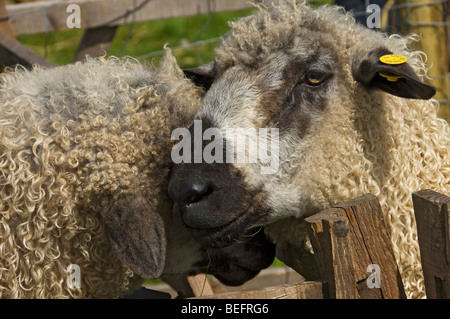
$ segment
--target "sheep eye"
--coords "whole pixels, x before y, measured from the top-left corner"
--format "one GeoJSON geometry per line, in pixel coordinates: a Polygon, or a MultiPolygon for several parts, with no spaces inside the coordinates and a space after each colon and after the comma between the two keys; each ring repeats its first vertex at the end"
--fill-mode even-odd
{"type": "Polygon", "coordinates": [[[320,72],[310,72],[306,74],[305,81],[308,84],[312,86],[317,86],[323,83],[327,78],[327,74],[320,72]]]}

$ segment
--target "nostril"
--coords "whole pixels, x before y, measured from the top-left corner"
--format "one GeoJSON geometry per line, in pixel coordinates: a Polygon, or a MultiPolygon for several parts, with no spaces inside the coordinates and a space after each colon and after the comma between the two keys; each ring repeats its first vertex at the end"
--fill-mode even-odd
{"type": "Polygon", "coordinates": [[[214,192],[214,188],[212,183],[208,181],[197,179],[189,179],[187,178],[183,180],[173,181],[169,184],[169,193],[173,200],[177,202],[180,207],[186,207],[200,201],[214,192]]]}
{"type": "Polygon", "coordinates": [[[197,188],[193,188],[193,190],[195,193],[188,196],[185,201],[186,206],[196,203],[200,201],[205,197],[206,197],[212,193],[213,191],[213,189],[211,185],[207,185],[201,190],[200,190],[197,188]]]}

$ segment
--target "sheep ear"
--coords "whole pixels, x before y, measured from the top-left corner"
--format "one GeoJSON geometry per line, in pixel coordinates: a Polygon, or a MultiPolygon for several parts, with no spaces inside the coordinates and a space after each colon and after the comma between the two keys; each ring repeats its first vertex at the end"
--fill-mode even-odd
{"type": "Polygon", "coordinates": [[[436,89],[432,86],[422,82],[411,67],[405,62],[397,64],[388,61],[384,62],[380,61],[380,57],[387,55],[392,55],[392,52],[384,48],[380,48],[370,52],[364,57],[355,59],[352,67],[353,77],[364,85],[369,88],[375,88],[400,97],[418,99],[430,99],[436,93],[436,89]]]}
{"type": "Polygon", "coordinates": [[[215,61],[206,64],[198,67],[197,68],[185,69],[183,71],[186,77],[190,79],[196,85],[201,87],[207,91],[211,86],[215,79],[217,74],[216,65],[215,61]]]}
{"type": "Polygon", "coordinates": [[[163,220],[150,206],[147,200],[141,195],[132,194],[128,195],[123,194],[115,197],[109,206],[105,207],[102,212],[106,232],[112,247],[122,261],[140,276],[146,279],[155,279],[160,276],[164,268],[166,244],[163,220]]]}

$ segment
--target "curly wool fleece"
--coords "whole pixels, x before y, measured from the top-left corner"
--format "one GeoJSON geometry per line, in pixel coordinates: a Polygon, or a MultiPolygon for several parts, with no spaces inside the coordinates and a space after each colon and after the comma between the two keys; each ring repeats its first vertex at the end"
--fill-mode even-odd
{"type": "Polygon", "coordinates": [[[109,205],[113,194],[141,191],[153,210],[160,204],[158,194],[166,178],[170,161],[170,133],[173,128],[188,124],[200,101],[202,91],[185,78],[172,55],[168,51],[160,69],[150,69],[131,59],[105,58],[89,59],[84,63],[50,69],[35,68],[30,71],[19,68],[0,74],[0,298],[100,298],[119,297],[142,281],[114,252],[105,233],[105,226],[100,213],[101,208],[109,205]],[[80,266],[80,285],[68,285],[68,267],[71,263],[80,266]]]}
{"type": "MultiPolygon", "coordinates": [[[[243,165],[235,167],[242,175],[247,187],[266,194],[254,207],[259,205],[266,209],[261,223],[280,251],[285,247],[295,247],[297,256],[307,236],[302,219],[309,215],[366,193],[377,195],[381,203],[406,291],[409,297],[423,297],[425,294],[411,193],[426,188],[450,194],[450,128],[445,120],[437,118],[438,101],[434,100],[405,99],[388,93],[391,86],[385,85],[384,92],[354,77],[355,66],[360,66],[362,61],[370,61],[370,53],[385,50],[407,57],[408,64],[420,78],[426,76],[423,52],[411,51],[410,46],[415,37],[388,36],[357,24],[351,14],[338,7],[326,6],[314,9],[306,5],[304,1],[278,1],[269,7],[260,6],[258,11],[249,16],[230,23],[231,29],[217,47],[214,71],[215,81],[206,95],[197,117],[206,118],[220,127],[269,127],[282,117],[284,122],[280,129],[280,169],[277,175],[260,175],[258,165],[243,165]],[[310,92],[300,78],[302,71],[311,67],[331,71],[332,76],[323,89],[316,89],[314,94],[293,93],[297,82],[300,92],[310,92]],[[294,115],[283,119],[283,112],[294,115]]],[[[408,83],[410,97],[414,97],[415,87],[408,83]]],[[[355,72],[362,77],[368,75],[355,72]]]]}
{"type": "MultiPolygon", "coordinates": [[[[421,189],[431,189],[450,195],[450,127],[445,120],[437,118],[438,102],[434,100],[421,100],[405,99],[380,92],[368,92],[360,90],[354,81],[349,81],[346,88],[338,91],[332,111],[325,115],[320,126],[315,128],[308,143],[311,147],[304,151],[300,176],[294,177],[300,181],[299,189],[307,190],[317,209],[324,209],[365,193],[371,193],[378,196],[390,232],[395,254],[408,298],[421,298],[425,296],[425,291],[411,193],[421,189]]],[[[354,56],[363,58],[370,49],[378,46],[407,57],[408,63],[418,75],[425,76],[424,53],[410,50],[410,43],[415,40],[414,36],[403,38],[397,35],[389,37],[380,32],[375,32],[355,23],[351,14],[343,14],[340,8],[327,6],[314,10],[304,5],[297,5],[291,0],[291,4],[281,5],[269,14],[262,10],[249,20],[235,23],[232,28],[239,33],[244,24],[251,25],[266,24],[268,30],[272,22],[278,40],[289,38],[289,32],[284,33],[280,30],[282,21],[288,21],[295,28],[293,21],[303,21],[302,25],[318,26],[318,30],[333,36],[343,49],[335,51],[340,61],[350,61],[354,56]]],[[[268,234],[277,234],[284,238],[292,220],[273,225],[273,229],[268,229],[268,234]]],[[[222,60],[230,52],[226,40],[219,50],[218,54],[222,60]]],[[[232,38],[242,40],[238,35],[234,34],[232,38]]],[[[245,32],[250,36],[256,32],[245,32]]],[[[289,241],[296,237],[291,234],[289,241]]],[[[284,197],[275,200],[282,202],[284,197]]]]}

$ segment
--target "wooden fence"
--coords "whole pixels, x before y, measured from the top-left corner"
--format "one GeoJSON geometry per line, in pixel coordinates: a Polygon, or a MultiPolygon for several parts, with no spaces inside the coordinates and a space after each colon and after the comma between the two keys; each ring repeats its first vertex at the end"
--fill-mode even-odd
{"type": "MultiPolygon", "coordinates": [[[[268,287],[243,291],[216,293],[204,275],[188,278],[195,298],[218,299],[325,299],[329,298],[344,299],[394,299],[405,298],[402,281],[395,260],[387,229],[384,224],[380,204],[375,196],[368,194],[326,210],[307,218],[310,228],[309,233],[323,280],[268,287]]],[[[428,190],[423,190],[412,194],[418,230],[418,236],[425,281],[427,298],[450,298],[450,197],[428,190]]]]}

